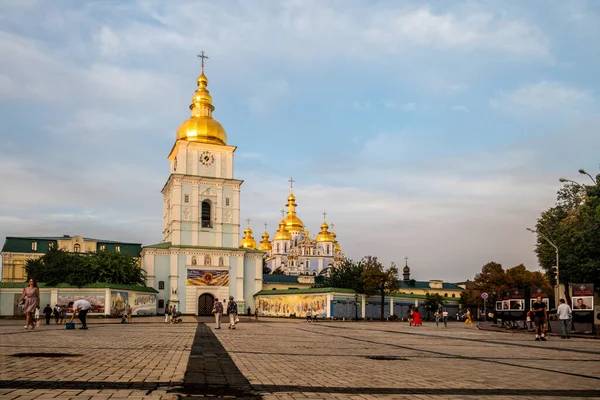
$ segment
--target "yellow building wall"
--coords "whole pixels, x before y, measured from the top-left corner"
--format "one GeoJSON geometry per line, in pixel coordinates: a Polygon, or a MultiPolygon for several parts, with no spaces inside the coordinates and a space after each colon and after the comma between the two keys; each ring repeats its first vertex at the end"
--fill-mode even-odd
{"type": "Polygon", "coordinates": [[[2,258],[3,262],[2,267],[2,282],[24,282],[26,278],[25,267],[26,260],[40,258],[44,254],[26,253],[4,253],[2,258]]]}
{"type": "Polygon", "coordinates": [[[408,290],[407,289],[397,292],[399,293],[423,295],[430,294],[439,294],[440,296],[451,297],[454,293],[455,298],[459,298],[462,290],[449,289],[418,289],[416,288],[408,290]]]}
{"type": "Polygon", "coordinates": [[[293,283],[271,283],[263,282],[263,290],[272,290],[276,289],[277,290],[300,289],[304,289],[311,288],[313,284],[293,283]]]}

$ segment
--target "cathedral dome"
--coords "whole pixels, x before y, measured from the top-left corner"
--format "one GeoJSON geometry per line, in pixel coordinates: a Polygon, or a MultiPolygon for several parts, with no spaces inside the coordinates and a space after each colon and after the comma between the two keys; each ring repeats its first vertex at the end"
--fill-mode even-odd
{"type": "Polygon", "coordinates": [[[262,241],[259,243],[258,250],[267,251],[273,250],[272,249],[272,245],[270,241],[269,240],[269,234],[265,231],[262,236],[262,241]]]}
{"type": "Polygon", "coordinates": [[[324,221],[322,225],[321,226],[321,231],[317,236],[315,240],[317,242],[333,242],[334,240],[333,236],[332,235],[328,230],[328,224],[324,221]]]}
{"type": "Polygon", "coordinates": [[[410,272],[410,268],[406,265],[403,269],[403,272],[406,273],[410,272]]]}
{"type": "Polygon", "coordinates": [[[292,240],[292,237],[290,233],[286,228],[285,220],[283,218],[282,220],[279,224],[279,228],[276,232],[274,236],[273,240],[292,240]]]}
{"type": "Polygon", "coordinates": [[[245,231],[244,230],[245,236],[240,243],[240,247],[254,250],[255,248],[256,250],[256,242],[252,236],[253,230],[249,227],[247,227],[245,231]]]}
{"type": "Polygon", "coordinates": [[[284,219],[285,224],[287,231],[292,232],[304,232],[304,223],[297,217],[295,209],[297,205],[295,202],[296,198],[294,194],[290,190],[287,200],[287,209],[288,207],[287,215],[284,219]]]}
{"type": "Polygon", "coordinates": [[[212,98],[207,88],[208,80],[204,73],[203,69],[197,81],[198,87],[194,94],[190,108],[192,112],[192,116],[181,124],[177,131],[176,140],[185,140],[218,145],[226,145],[227,137],[225,130],[219,122],[211,117],[214,110],[212,103],[212,98]]]}

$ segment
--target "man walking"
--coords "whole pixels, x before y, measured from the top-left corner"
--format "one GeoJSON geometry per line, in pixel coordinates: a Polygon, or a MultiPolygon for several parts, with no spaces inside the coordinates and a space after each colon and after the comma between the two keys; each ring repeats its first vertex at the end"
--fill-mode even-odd
{"type": "Polygon", "coordinates": [[[560,304],[557,310],[557,314],[559,321],[561,329],[561,339],[570,339],[569,327],[569,323],[572,317],[572,311],[569,305],[565,303],[565,299],[560,299],[560,304]]]}
{"type": "Polygon", "coordinates": [[[215,298],[214,313],[215,317],[216,327],[215,329],[221,329],[221,320],[223,312],[223,305],[221,301],[220,302],[218,298],[215,298]]]}
{"type": "Polygon", "coordinates": [[[60,317],[61,309],[58,305],[59,304],[56,304],[53,311],[56,325],[58,325],[60,317]]]}
{"type": "Polygon", "coordinates": [[[45,314],[46,325],[48,325],[50,324],[50,320],[52,313],[52,309],[48,303],[44,310],[43,309],[44,316],[45,314]]]}
{"type": "Polygon", "coordinates": [[[229,296],[229,301],[227,307],[227,312],[229,316],[229,323],[230,321],[229,329],[235,329],[235,327],[237,316],[237,304],[234,300],[234,296],[229,296]]]}
{"type": "Polygon", "coordinates": [[[447,328],[448,317],[448,313],[447,308],[444,308],[442,315],[443,319],[444,327],[447,328]]]}
{"type": "Polygon", "coordinates": [[[79,320],[81,321],[82,325],[81,329],[87,330],[86,316],[88,312],[91,308],[91,303],[84,299],[80,299],[74,302],[69,302],[68,307],[72,307],[73,311],[72,318],[71,316],[70,322],[73,322],[76,314],[79,314],[79,320]]]}
{"type": "Polygon", "coordinates": [[[532,308],[535,317],[535,321],[536,341],[546,341],[546,324],[548,320],[547,313],[546,304],[542,302],[542,297],[537,295],[536,302],[533,303],[532,308]]]}

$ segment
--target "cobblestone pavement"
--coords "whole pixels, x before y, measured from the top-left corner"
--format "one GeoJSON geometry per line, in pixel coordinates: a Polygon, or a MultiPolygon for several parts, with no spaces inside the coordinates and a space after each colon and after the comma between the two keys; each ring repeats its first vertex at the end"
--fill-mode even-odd
{"type": "Polygon", "coordinates": [[[242,324],[234,331],[225,330],[213,331],[255,390],[262,394],[264,399],[416,399],[519,399],[600,398],[600,341],[580,339],[563,340],[553,337],[546,342],[535,342],[532,335],[505,335],[452,324],[447,328],[436,328],[434,323],[420,327],[410,327],[403,323],[380,323],[330,322],[308,323],[293,321],[265,319],[254,323],[242,324]]]}
{"type": "Polygon", "coordinates": [[[23,330],[21,321],[0,321],[0,399],[60,398],[91,399],[122,398],[172,399],[235,394],[245,398],[256,398],[257,393],[265,399],[519,399],[600,398],[600,344],[597,340],[552,338],[547,342],[535,342],[530,335],[508,335],[451,325],[447,330],[431,324],[420,327],[409,327],[403,323],[386,323],[322,322],[311,324],[297,320],[265,319],[250,323],[244,317],[236,330],[213,330],[213,324],[196,324],[194,318],[186,318],[187,324],[166,325],[157,318],[143,318],[129,325],[113,324],[114,320],[91,321],[89,331],[65,331],[63,327],[44,326],[33,332],[23,330]],[[56,353],[71,357],[16,357],[20,353],[56,353]]]}
{"type": "Polygon", "coordinates": [[[176,399],[178,395],[166,393],[171,387],[181,385],[186,368],[197,324],[189,323],[174,325],[164,324],[162,317],[134,319],[134,324],[121,325],[113,323],[121,320],[89,320],[89,330],[65,330],[64,326],[42,325],[34,331],[25,331],[22,321],[0,321],[0,398],[5,399],[61,398],[88,399],[126,398],[131,399],[176,399]],[[46,353],[44,357],[17,357],[24,353],[46,353]],[[48,353],[54,353],[61,357],[48,357],[48,353]]]}

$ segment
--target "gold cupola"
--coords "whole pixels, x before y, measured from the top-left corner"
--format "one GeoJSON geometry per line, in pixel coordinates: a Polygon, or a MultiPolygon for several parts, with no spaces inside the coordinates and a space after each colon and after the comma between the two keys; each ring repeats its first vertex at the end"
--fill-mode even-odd
{"type": "Polygon", "coordinates": [[[249,249],[254,250],[256,249],[256,242],[252,235],[253,232],[249,225],[244,231],[245,235],[240,244],[240,247],[249,249]]]}
{"type": "Polygon", "coordinates": [[[331,223],[331,231],[330,233],[333,239],[334,245],[334,254],[341,253],[341,248],[337,240],[337,236],[335,232],[334,231],[334,225],[335,224],[331,223]]]}
{"type": "Polygon", "coordinates": [[[292,240],[292,236],[291,236],[290,232],[287,231],[286,226],[285,219],[282,219],[279,224],[279,228],[276,232],[274,236],[273,240],[292,240]]]}
{"type": "Polygon", "coordinates": [[[284,219],[287,231],[292,232],[304,232],[304,225],[302,221],[297,217],[295,209],[297,205],[295,202],[296,198],[290,189],[290,193],[287,199],[287,209],[288,207],[287,215],[284,219]]]}
{"type": "Polygon", "coordinates": [[[273,250],[272,249],[272,245],[270,241],[269,240],[269,235],[266,229],[267,225],[265,222],[265,231],[262,235],[262,240],[258,246],[258,250],[267,251],[273,250]]]}
{"type": "Polygon", "coordinates": [[[204,73],[204,66],[202,66],[202,73],[197,79],[197,85],[198,87],[193,96],[192,103],[189,107],[193,115],[181,124],[177,131],[177,140],[183,140],[220,145],[226,145],[227,137],[225,130],[219,122],[211,117],[214,110],[212,103],[212,98],[207,88],[208,80],[204,73]]]}
{"type": "Polygon", "coordinates": [[[318,242],[334,242],[334,239],[330,232],[327,231],[329,227],[325,220],[321,226],[321,232],[316,236],[315,241],[318,242]]]}

